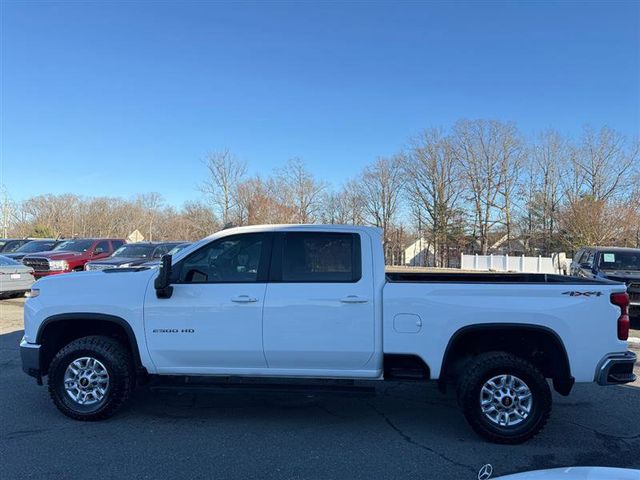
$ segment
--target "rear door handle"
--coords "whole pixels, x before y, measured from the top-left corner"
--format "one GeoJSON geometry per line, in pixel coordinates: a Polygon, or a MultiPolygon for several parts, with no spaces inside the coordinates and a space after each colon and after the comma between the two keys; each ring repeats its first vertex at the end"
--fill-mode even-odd
{"type": "Polygon", "coordinates": [[[237,303],[252,303],[257,302],[257,298],[254,298],[247,295],[240,295],[232,298],[231,301],[237,303]]]}
{"type": "Polygon", "coordinates": [[[361,297],[354,295],[350,295],[339,299],[343,303],[349,303],[353,304],[362,303],[367,303],[369,299],[362,297],[361,297]]]}

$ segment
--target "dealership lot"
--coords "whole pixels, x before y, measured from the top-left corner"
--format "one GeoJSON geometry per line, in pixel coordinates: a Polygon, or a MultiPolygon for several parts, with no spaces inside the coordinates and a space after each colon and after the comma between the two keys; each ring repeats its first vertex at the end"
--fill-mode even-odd
{"type": "MultiPolygon", "coordinates": [[[[567,465],[602,465],[640,468],[640,425],[637,421],[640,402],[640,382],[620,387],[577,386],[570,397],[555,396],[554,411],[548,427],[532,441],[519,447],[487,444],[471,432],[451,396],[441,396],[433,385],[386,383],[379,386],[375,397],[308,397],[304,395],[165,393],[140,389],[127,407],[112,419],[101,423],[76,423],[58,413],[48,399],[46,391],[21,372],[18,345],[22,332],[22,299],[0,300],[0,456],[1,478],[140,478],[428,478],[475,479],[478,468],[491,462],[497,474],[567,465]]],[[[632,336],[640,338],[640,331],[634,329],[632,336]]]]}

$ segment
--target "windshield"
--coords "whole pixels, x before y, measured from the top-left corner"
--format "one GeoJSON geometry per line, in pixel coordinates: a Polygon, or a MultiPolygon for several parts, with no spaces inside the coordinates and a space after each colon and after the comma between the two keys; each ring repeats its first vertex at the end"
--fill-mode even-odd
{"type": "Polygon", "coordinates": [[[183,245],[178,245],[172,248],[168,253],[170,255],[174,255],[179,252],[191,244],[181,244],[183,245]]]}
{"type": "Polygon", "coordinates": [[[601,253],[599,265],[602,270],[640,270],[640,250],[636,252],[603,252],[601,253]]]}
{"type": "Polygon", "coordinates": [[[39,252],[51,250],[55,247],[56,243],[55,241],[46,242],[40,241],[35,241],[25,244],[15,251],[23,253],[39,252]]]}
{"type": "Polygon", "coordinates": [[[125,257],[146,258],[150,258],[155,248],[155,245],[145,245],[127,244],[129,245],[124,245],[116,250],[111,257],[125,257]]]}
{"type": "Polygon", "coordinates": [[[60,250],[76,252],[86,252],[92,245],[94,243],[93,240],[68,240],[58,245],[53,249],[57,251],[60,250]]]}
{"type": "Polygon", "coordinates": [[[0,266],[13,266],[21,264],[7,257],[3,256],[0,255],[0,266]]]}

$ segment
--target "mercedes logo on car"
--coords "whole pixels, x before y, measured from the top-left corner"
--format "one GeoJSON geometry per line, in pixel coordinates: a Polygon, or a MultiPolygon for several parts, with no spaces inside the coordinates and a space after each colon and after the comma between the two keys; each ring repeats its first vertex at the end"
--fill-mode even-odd
{"type": "Polygon", "coordinates": [[[480,469],[477,476],[478,480],[487,480],[491,478],[493,472],[493,468],[491,464],[484,464],[480,469]]]}

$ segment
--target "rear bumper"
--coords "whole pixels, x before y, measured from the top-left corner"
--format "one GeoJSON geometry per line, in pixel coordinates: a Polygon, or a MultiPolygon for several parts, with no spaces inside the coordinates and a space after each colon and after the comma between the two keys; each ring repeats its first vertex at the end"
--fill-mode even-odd
{"type": "Polygon", "coordinates": [[[636,353],[627,350],[626,352],[616,353],[606,355],[600,362],[596,371],[595,380],[599,385],[609,385],[629,383],[636,380],[636,376],[633,371],[637,358],[636,353]]]}
{"type": "Polygon", "coordinates": [[[42,381],[42,374],[40,365],[40,354],[41,346],[37,344],[31,344],[22,339],[20,346],[20,352],[22,364],[22,368],[25,373],[37,379],[40,385],[42,381]]]}

